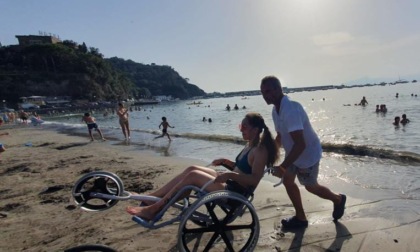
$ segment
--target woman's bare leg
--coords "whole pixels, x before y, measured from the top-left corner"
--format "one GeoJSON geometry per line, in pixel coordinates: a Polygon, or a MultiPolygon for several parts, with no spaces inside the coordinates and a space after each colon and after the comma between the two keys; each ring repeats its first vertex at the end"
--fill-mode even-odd
{"type": "Polygon", "coordinates": [[[120,121],[120,125],[125,138],[127,138],[127,135],[124,123],[121,123],[120,121]]]}
{"type": "MultiPolygon", "coordinates": [[[[135,215],[149,220],[153,219],[156,215],[170,200],[176,193],[178,191],[182,188],[188,185],[194,185],[200,187],[202,186],[210,180],[214,179],[215,177],[203,171],[199,170],[195,170],[188,173],[186,173],[184,177],[174,186],[170,189],[168,193],[159,201],[149,206],[139,207],[127,207],[126,210],[129,214],[135,215]]],[[[224,183],[214,183],[207,186],[207,191],[223,190],[225,186],[224,183]]]]}
{"type": "Polygon", "coordinates": [[[213,178],[217,176],[217,172],[214,169],[206,167],[198,166],[191,166],[185,169],[185,170],[170,181],[165,185],[149,195],[157,197],[163,197],[174,187],[182,180],[185,176],[193,171],[201,171],[208,174],[212,176],[213,178]]]}

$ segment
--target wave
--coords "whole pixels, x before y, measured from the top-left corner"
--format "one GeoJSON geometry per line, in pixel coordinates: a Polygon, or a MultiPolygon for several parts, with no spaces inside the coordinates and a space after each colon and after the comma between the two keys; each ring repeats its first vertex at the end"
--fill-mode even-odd
{"type": "MultiPolygon", "coordinates": [[[[412,152],[398,151],[387,149],[376,148],[371,146],[347,144],[329,143],[322,143],[323,152],[329,152],[347,155],[358,156],[366,156],[393,160],[406,163],[420,163],[420,154],[414,153],[412,152]]],[[[210,134],[190,133],[171,133],[170,135],[174,137],[184,138],[197,140],[221,142],[244,145],[245,141],[241,137],[224,135],[210,134]]],[[[78,124],[50,122],[46,122],[46,125],[60,131],[60,129],[66,131],[70,131],[74,134],[79,130],[85,128],[85,124],[78,124]]],[[[154,135],[160,135],[162,130],[143,129],[135,128],[137,129],[131,129],[132,133],[136,132],[154,135]]],[[[119,127],[110,126],[102,127],[112,130],[119,130],[119,127]]]]}
{"type": "MultiPolygon", "coordinates": [[[[171,136],[176,137],[186,138],[198,140],[212,141],[219,142],[225,142],[237,144],[245,144],[245,139],[244,141],[241,137],[233,136],[221,135],[211,134],[213,135],[208,134],[192,133],[170,133],[171,136]]],[[[137,132],[150,133],[148,134],[160,135],[162,131],[161,130],[139,129],[131,129],[131,131],[137,132]]]]}
{"type": "Polygon", "coordinates": [[[403,151],[396,151],[387,149],[375,148],[370,146],[360,145],[344,144],[326,143],[322,143],[322,147],[324,152],[330,152],[349,155],[362,156],[374,157],[378,158],[389,159],[402,162],[411,163],[420,163],[420,155],[416,153],[409,152],[403,151]]]}

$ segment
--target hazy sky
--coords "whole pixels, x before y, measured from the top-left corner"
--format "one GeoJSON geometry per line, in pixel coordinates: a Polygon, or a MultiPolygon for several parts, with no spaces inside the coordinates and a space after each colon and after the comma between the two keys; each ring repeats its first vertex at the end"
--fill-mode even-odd
{"type": "Polygon", "coordinates": [[[17,44],[16,35],[38,35],[39,31],[56,34],[63,40],[72,40],[80,44],[84,42],[90,47],[96,47],[106,58],[115,56],[141,63],[172,66],[180,75],[207,92],[219,91],[223,92],[258,89],[261,78],[267,75],[277,75],[286,87],[295,87],[388,81],[420,79],[420,1],[414,0],[149,0],[72,0],[68,1],[46,0],[0,0],[0,43],[4,45],[17,44]]]}

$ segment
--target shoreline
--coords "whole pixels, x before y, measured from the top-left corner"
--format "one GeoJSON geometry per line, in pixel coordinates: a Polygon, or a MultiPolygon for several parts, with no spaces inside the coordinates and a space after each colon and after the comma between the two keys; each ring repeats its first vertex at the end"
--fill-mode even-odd
{"type": "MultiPolygon", "coordinates": [[[[7,131],[11,135],[3,136],[0,140],[6,147],[7,151],[1,154],[0,169],[0,213],[6,217],[0,218],[1,227],[0,251],[59,251],[79,245],[88,244],[100,244],[109,246],[119,251],[175,251],[176,247],[178,227],[177,223],[154,230],[145,229],[131,220],[131,216],[125,213],[125,207],[133,203],[132,201],[120,202],[109,210],[100,212],[88,212],[72,207],[74,203],[71,196],[72,185],[87,171],[100,170],[114,172],[123,180],[125,190],[141,191],[158,187],[167,182],[172,176],[192,164],[206,165],[203,161],[185,158],[159,156],[154,150],[138,150],[110,141],[105,142],[97,141],[90,143],[88,136],[75,136],[44,129],[22,126],[2,127],[0,132],[7,131]],[[56,191],[45,193],[52,188],[58,189],[56,191]],[[31,141],[31,146],[24,145],[31,141]]],[[[280,220],[293,214],[292,205],[283,186],[273,188],[271,182],[264,179],[256,189],[253,204],[260,220],[260,235],[256,251],[293,251],[301,249],[307,251],[319,250],[346,251],[416,251],[420,246],[420,223],[418,210],[420,206],[419,201],[406,199],[383,199],[376,202],[363,199],[353,198],[351,192],[346,192],[348,197],[345,215],[339,222],[335,223],[331,219],[332,204],[301,189],[303,202],[308,216],[309,228],[293,232],[283,232],[280,228],[280,220]]]]}

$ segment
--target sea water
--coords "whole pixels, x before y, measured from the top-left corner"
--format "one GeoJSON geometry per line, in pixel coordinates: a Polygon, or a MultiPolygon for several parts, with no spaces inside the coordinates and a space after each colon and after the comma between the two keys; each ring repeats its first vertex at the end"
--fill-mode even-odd
{"type": "MultiPolygon", "coordinates": [[[[369,200],[406,199],[418,206],[420,197],[420,108],[420,84],[416,83],[405,84],[337,89],[290,93],[288,97],[301,103],[307,112],[313,126],[322,141],[324,151],[320,169],[319,182],[337,191],[343,192],[347,190],[352,192],[352,197],[358,197],[369,200]],[[393,126],[394,117],[406,114],[411,122],[405,125],[393,126]],[[388,109],[386,113],[375,113],[376,105],[385,104],[388,109]],[[364,95],[369,104],[365,106],[357,105],[364,95]]],[[[106,138],[111,140],[103,144],[111,144],[131,151],[150,150],[157,155],[186,157],[200,160],[205,163],[210,163],[213,159],[223,157],[233,160],[244,144],[238,126],[247,112],[258,112],[263,116],[271,131],[275,133],[271,116],[272,106],[265,103],[261,95],[256,96],[219,98],[195,100],[201,104],[190,104],[195,101],[162,102],[156,105],[144,105],[138,110],[134,109],[129,113],[131,133],[131,142],[125,141],[118,122],[118,118],[113,112],[104,117],[103,111],[92,111],[106,138]],[[164,115],[170,125],[176,127],[167,129],[173,140],[165,138],[153,139],[162,133],[158,127],[164,115]],[[231,108],[230,112],[225,109],[228,103],[231,108]],[[240,109],[233,110],[236,103],[240,109]]],[[[45,127],[70,130],[75,134],[85,134],[88,142],[87,128],[81,121],[81,113],[46,119],[45,127]]],[[[281,155],[283,160],[285,154],[282,150],[281,155]]]]}

